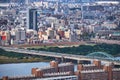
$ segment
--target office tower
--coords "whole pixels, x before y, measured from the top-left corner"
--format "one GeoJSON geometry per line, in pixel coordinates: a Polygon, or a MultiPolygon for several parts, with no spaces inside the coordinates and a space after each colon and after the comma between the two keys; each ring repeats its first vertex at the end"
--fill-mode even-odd
{"type": "Polygon", "coordinates": [[[27,27],[28,29],[32,29],[37,31],[38,30],[37,21],[37,10],[35,9],[28,9],[27,16],[28,14],[27,19],[27,27]]]}

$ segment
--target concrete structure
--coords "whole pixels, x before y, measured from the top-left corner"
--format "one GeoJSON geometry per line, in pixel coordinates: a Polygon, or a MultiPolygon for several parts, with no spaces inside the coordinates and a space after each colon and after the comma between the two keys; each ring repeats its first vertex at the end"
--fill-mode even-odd
{"type": "Polygon", "coordinates": [[[37,10],[35,9],[28,9],[27,14],[27,28],[29,29],[38,30],[37,23],[37,10]]]}
{"type": "Polygon", "coordinates": [[[72,42],[76,42],[77,41],[76,36],[77,36],[75,32],[71,31],[70,34],[70,36],[69,41],[72,42]]]}
{"type": "Polygon", "coordinates": [[[26,33],[25,29],[17,29],[15,33],[16,39],[16,41],[25,41],[26,37],[26,33]]]}
{"type": "Polygon", "coordinates": [[[50,64],[50,66],[42,68],[32,68],[32,72],[31,70],[32,75],[35,75],[35,77],[41,77],[41,78],[46,77],[50,77],[61,76],[59,75],[63,76],[67,75],[66,76],[68,75],[72,75],[74,72],[74,65],[71,63],[67,63],[59,64],[58,66],[58,62],[54,61],[51,61],[50,64]]]}
{"type": "Polygon", "coordinates": [[[79,80],[91,80],[89,79],[96,80],[119,80],[120,78],[116,73],[120,73],[120,69],[119,68],[115,69],[117,68],[114,68],[114,64],[107,64],[103,65],[102,66],[101,61],[97,60],[95,60],[94,59],[93,64],[86,65],[80,64],[78,66],[78,70],[75,74],[79,76],[79,80]]]}

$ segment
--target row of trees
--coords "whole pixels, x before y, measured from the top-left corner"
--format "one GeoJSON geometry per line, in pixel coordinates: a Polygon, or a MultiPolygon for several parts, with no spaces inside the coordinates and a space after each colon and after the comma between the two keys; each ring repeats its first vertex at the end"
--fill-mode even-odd
{"type": "Polygon", "coordinates": [[[62,48],[56,47],[40,48],[35,49],[37,48],[31,48],[32,50],[36,50],[40,51],[38,50],[45,51],[55,52],[62,53],[74,54],[81,55],[86,55],[93,52],[105,52],[114,56],[120,56],[120,45],[114,44],[98,44],[93,46],[89,45],[81,45],[77,47],[72,46],[74,47],[66,47],[62,48]]]}
{"type": "Polygon", "coordinates": [[[52,60],[52,58],[43,56],[32,55],[28,54],[19,53],[13,52],[9,52],[4,50],[0,48],[0,56],[4,56],[10,58],[24,59],[34,58],[38,59],[36,58],[40,58],[42,61],[42,59],[45,60],[52,60]]]}

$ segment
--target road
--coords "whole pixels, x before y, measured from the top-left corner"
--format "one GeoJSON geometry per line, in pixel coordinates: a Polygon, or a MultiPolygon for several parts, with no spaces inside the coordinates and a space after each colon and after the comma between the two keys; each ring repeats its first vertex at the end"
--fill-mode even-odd
{"type": "Polygon", "coordinates": [[[91,42],[97,43],[101,43],[112,44],[116,44],[120,45],[120,40],[112,40],[100,39],[92,39],[91,42]]]}

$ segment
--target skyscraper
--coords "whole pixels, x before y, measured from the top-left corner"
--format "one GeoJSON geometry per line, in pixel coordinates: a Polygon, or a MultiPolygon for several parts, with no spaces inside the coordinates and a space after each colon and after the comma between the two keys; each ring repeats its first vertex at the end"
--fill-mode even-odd
{"type": "Polygon", "coordinates": [[[35,9],[28,9],[27,15],[28,13],[27,20],[27,28],[29,29],[38,30],[37,21],[37,10],[35,9]]]}

